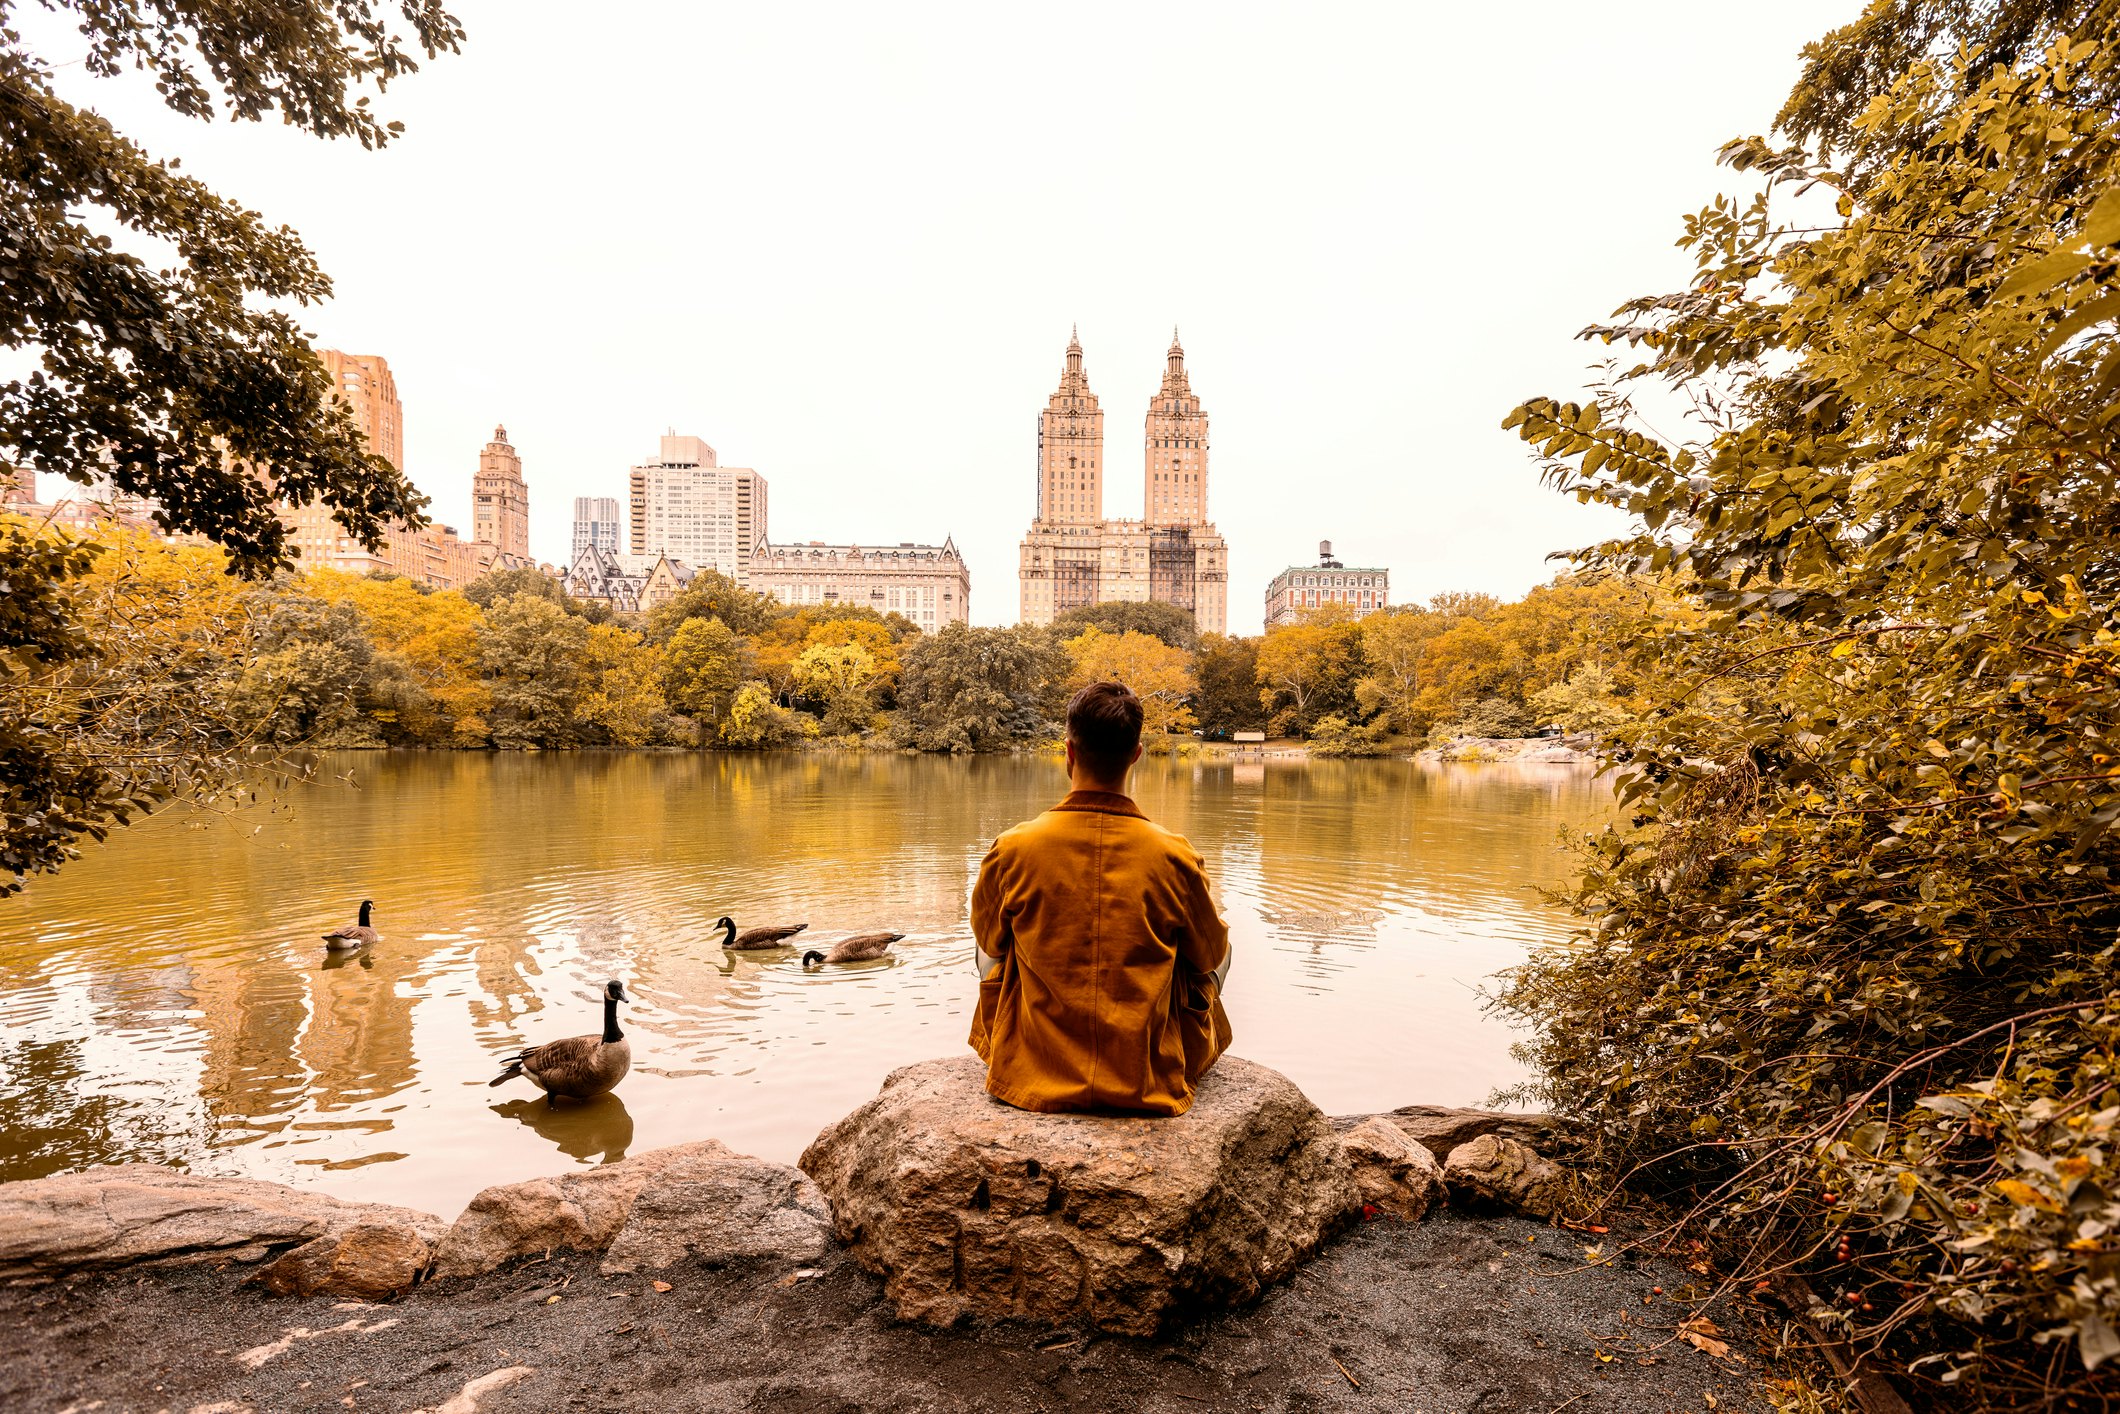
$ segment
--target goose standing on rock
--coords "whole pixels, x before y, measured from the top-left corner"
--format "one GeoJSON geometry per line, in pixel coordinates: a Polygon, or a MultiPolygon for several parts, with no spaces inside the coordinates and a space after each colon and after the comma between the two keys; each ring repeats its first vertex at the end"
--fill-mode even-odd
{"type": "Polygon", "coordinates": [[[329,950],[334,951],[360,949],[381,941],[381,936],[370,926],[372,901],[364,899],[359,905],[358,920],[355,924],[343,926],[321,935],[329,950]]]}
{"type": "Polygon", "coordinates": [[[902,933],[885,931],[851,935],[837,942],[827,951],[810,950],[803,954],[802,963],[805,968],[820,965],[872,960],[884,956],[891,945],[906,936],[902,933]]]}
{"type": "Polygon", "coordinates": [[[619,979],[607,982],[604,997],[604,1025],[601,1035],[581,1035],[530,1047],[504,1060],[502,1072],[488,1084],[495,1087],[519,1076],[526,1077],[546,1092],[548,1106],[555,1106],[557,1098],[589,1099],[613,1089],[631,1069],[630,1043],[618,1026],[616,1008],[620,1001],[630,1002],[619,979]]]}
{"type": "Polygon", "coordinates": [[[725,931],[720,947],[735,950],[757,950],[784,946],[786,940],[804,931],[808,923],[752,928],[739,933],[733,920],[726,915],[716,920],[715,926],[725,931]]]}

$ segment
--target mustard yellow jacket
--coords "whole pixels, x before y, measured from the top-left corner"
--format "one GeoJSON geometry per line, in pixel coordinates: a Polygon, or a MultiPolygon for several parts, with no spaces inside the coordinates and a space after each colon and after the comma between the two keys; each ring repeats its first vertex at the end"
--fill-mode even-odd
{"type": "Polygon", "coordinates": [[[1055,807],[1001,835],[983,861],[972,899],[972,925],[980,951],[998,962],[982,980],[969,1042],[987,1063],[989,1093],[1023,1109],[1050,1112],[1096,1110],[1176,1116],[1191,1108],[1194,1085],[1228,1044],[1231,1033],[1213,974],[1228,958],[1227,930],[1213,903],[1201,859],[1184,838],[1151,823],[1125,794],[1075,790],[1055,807]]]}

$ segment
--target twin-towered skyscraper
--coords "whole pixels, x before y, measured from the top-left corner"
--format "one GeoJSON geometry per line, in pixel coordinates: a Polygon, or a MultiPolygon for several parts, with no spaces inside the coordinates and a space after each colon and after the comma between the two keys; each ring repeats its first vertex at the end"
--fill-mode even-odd
{"type": "Polygon", "coordinates": [[[1043,625],[1070,609],[1098,602],[1155,600],[1189,609],[1200,632],[1227,631],[1227,546],[1208,518],[1208,420],[1191,386],[1175,329],[1161,386],[1151,400],[1144,424],[1144,518],[1108,520],[1103,515],[1103,414],[1087,382],[1079,339],[1071,336],[1061,381],[1039,418],[1037,513],[1019,551],[1020,615],[1022,622],[1043,625]]]}

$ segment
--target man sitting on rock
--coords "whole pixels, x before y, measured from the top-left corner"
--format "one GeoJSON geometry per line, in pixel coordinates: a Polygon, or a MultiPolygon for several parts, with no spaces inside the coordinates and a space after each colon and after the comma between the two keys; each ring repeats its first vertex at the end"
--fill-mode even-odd
{"type": "Polygon", "coordinates": [[[1001,835],[984,860],[973,894],[971,914],[981,981],[970,1043],[987,1063],[989,1093],[1019,1108],[1048,1112],[1093,1111],[1175,1116],[1192,1107],[1194,1086],[1228,1044],[1231,1031],[1219,997],[1230,954],[1226,928],[1214,905],[1201,859],[1185,839],[1149,821],[1126,793],[1127,774],[1141,753],[1142,705],[1124,685],[1101,681],[1078,691],[1067,707],[1066,763],[1073,789],[1057,806],[1001,835]]]}

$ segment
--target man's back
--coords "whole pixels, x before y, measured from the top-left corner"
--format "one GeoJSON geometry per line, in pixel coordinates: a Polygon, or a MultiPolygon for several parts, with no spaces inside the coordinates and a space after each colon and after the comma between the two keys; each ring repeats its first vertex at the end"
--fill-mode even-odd
{"type": "Polygon", "coordinates": [[[1193,1084],[1227,1045],[1230,1032],[1211,974],[1227,959],[1227,935],[1198,856],[1184,839],[1148,821],[1124,793],[1077,789],[1055,808],[1001,835],[983,864],[972,902],[972,925],[982,953],[997,962],[982,980],[970,1043],[989,1062],[989,1092],[1022,1108],[1046,1111],[1107,1110],[1175,1116],[1191,1107],[1193,1084]]]}

